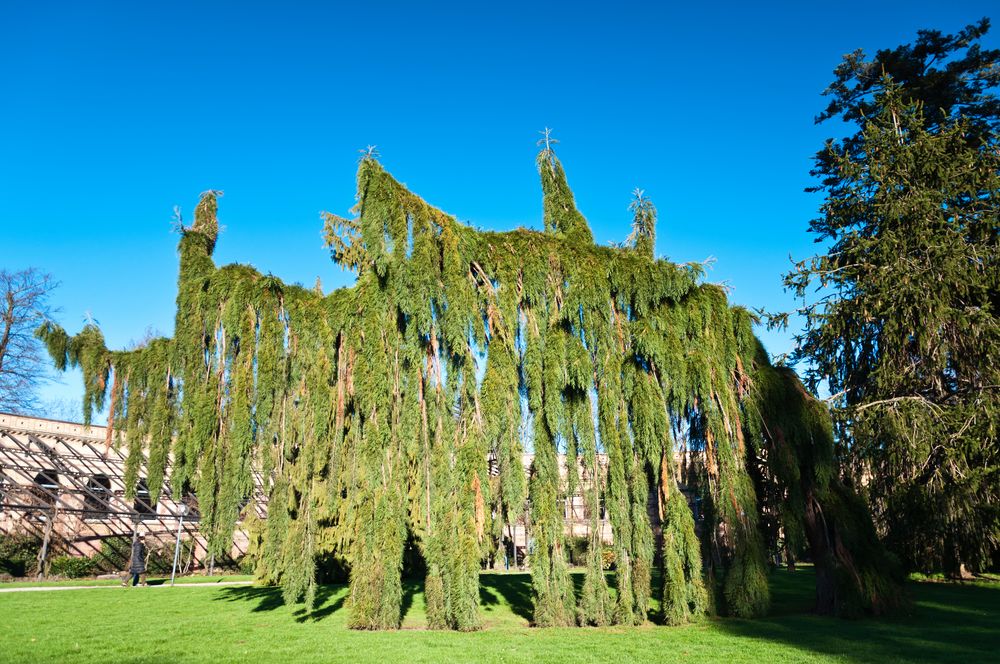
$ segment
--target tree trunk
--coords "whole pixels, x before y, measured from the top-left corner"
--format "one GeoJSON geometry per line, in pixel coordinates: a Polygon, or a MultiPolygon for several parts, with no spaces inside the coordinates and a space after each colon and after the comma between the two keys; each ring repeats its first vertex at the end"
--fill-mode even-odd
{"type": "Polygon", "coordinates": [[[37,562],[36,577],[41,580],[45,575],[47,558],[48,556],[54,520],[55,520],[56,511],[54,508],[46,517],[46,523],[43,534],[43,541],[38,555],[37,562]]]}
{"type": "Polygon", "coordinates": [[[796,562],[792,550],[786,536],[784,549],[786,565],[788,571],[793,572],[796,570],[796,562]]]}
{"type": "Polygon", "coordinates": [[[810,553],[814,564],[816,577],[816,603],[814,608],[815,612],[824,615],[834,615],[837,607],[837,586],[832,564],[833,552],[825,520],[820,506],[811,494],[807,494],[805,509],[805,529],[810,548],[810,553]]]}
{"type": "Polygon", "coordinates": [[[943,565],[945,572],[950,579],[955,580],[970,580],[975,576],[967,570],[959,546],[953,542],[946,543],[945,550],[947,551],[943,565]]]}

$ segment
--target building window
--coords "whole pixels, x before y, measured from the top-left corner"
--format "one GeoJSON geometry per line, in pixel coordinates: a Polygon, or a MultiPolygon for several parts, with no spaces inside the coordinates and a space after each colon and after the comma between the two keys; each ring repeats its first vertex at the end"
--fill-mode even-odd
{"type": "Polygon", "coordinates": [[[59,491],[60,487],[58,474],[53,470],[46,470],[39,472],[34,478],[34,484],[32,488],[32,492],[36,498],[39,505],[51,507],[55,506],[58,499],[59,491]]]}
{"type": "Polygon", "coordinates": [[[136,485],[136,494],[133,509],[138,515],[140,519],[147,519],[156,518],[157,513],[156,504],[151,501],[151,497],[146,478],[139,478],[136,485]]]}
{"type": "Polygon", "coordinates": [[[110,511],[109,502],[111,491],[111,481],[106,475],[100,474],[89,478],[86,485],[87,491],[84,498],[84,508],[86,517],[95,518],[105,515],[110,511]]]}

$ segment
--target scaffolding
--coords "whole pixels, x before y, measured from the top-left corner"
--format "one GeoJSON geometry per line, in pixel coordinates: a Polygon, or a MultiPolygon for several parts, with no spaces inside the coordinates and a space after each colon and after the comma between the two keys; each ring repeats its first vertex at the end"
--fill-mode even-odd
{"type": "MultiPolygon", "coordinates": [[[[181,568],[189,571],[202,567],[214,567],[214,559],[206,554],[205,540],[200,535],[197,497],[192,493],[174,497],[169,486],[170,468],[169,463],[157,502],[152,502],[150,488],[140,470],[134,500],[125,498],[125,460],[128,453],[112,445],[106,427],[85,427],[79,424],[0,413],[0,534],[26,534],[41,541],[35,574],[41,577],[47,574],[49,561],[54,553],[95,558],[101,566],[111,570],[121,562],[108,559],[102,543],[110,538],[134,539],[140,533],[146,535],[148,544],[162,546],[173,542],[180,526],[181,537],[188,542],[181,568]]],[[[254,494],[248,502],[263,516],[264,499],[261,478],[257,475],[254,494]]],[[[246,553],[247,535],[238,529],[230,554],[234,559],[246,553]]],[[[147,468],[143,457],[140,468],[147,468]]]]}

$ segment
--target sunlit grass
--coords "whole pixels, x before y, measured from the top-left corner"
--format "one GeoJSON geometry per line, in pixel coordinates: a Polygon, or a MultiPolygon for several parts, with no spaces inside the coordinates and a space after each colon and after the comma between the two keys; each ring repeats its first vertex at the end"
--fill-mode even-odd
{"type": "Polygon", "coordinates": [[[808,615],[812,589],[812,571],[778,571],[771,577],[775,603],[771,617],[756,621],[711,619],[685,627],[539,629],[530,627],[530,578],[523,574],[484,574],[481,595],[485,630],[474,634],[427,631],[421,583],[406,583],[402,632],[357,632],[346,629],[346,586],[322,586],[314,612],[283,604],[279,590],[257,587],[91,590],[0,594],[0,662],[56,661],[63,662],[228,662],[232,661],[311,662],[574,662],[830,662],[956,661],[968,664],[995,659],[1000,638],[1000,584],[911,583],[913,606],[909,613],[887,619],[846,621],[808,615]]]}
{"type": "MultiPolygon", "coordinates": [[[[24,580],[5,582],[0,582],[0,590],[9,588],[28,587],[48,587],[107,586],[111,587],[121,585],[122,579],[97,579],[83,578],[81,579],[66,579],[46,581],[24,580]]],[[[217,575],[213,576],[196,576],[176,577],[175,584],[206,584],[237,581],[242,582],[252,581],[253,577],[249,575],[217,575]]],[[[170,581],[169,576],[151,576],[146,580],[149,586],[168,585],[170,581]]]]}

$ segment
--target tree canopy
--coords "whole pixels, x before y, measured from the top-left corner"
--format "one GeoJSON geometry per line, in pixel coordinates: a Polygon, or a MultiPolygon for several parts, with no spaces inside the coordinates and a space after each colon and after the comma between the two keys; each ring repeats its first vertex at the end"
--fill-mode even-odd
{"type": "Polygon", "coordinates": [[[855,486],[866,493],[890,544],[912,568],[963,570],[963,564],[983,568],[1000,543],[1000,262],[997,239],[1000,226],[1000,104],[995,95],[1000,79],[1000,50],[983,50],[976,41],[990,28],[986,19],[953,35],[921,30],[915,43],[880,52],[869,62],[860,51],[845,57],[829,90],[833,101],[818,120],[840,117],[857,131],[842,140],[830,140],[817,156],[814,173],[826,198],[810,229],[824,245],[823,252],[796,264],[784,281],[804,302],[805,327],[794,358],[806,363],[808,383],[815,390],[825,381],[834,397],[839,446],[855,486]]]}
{"type": "Polygon", "coordinates": [[[37,387],[47,379],[45,354],[41,344],[33,333],[40,323],[54,313],[48,304],[48,296],[57,285],[50,276],[34,268],[29,268],[17,271],[0,270],[0,411],[34,412],[38,405],[37,387]]]}
{"type": "Polygon", "coordinates": [[[87,383],[86,416],[110,394],[111,426],[128,449],[131,492],[141,463],[147,465],[148,486],[159,487],[168,455],[173,457],[172,487],[195,489],[212,551],[226,549],[239,517],[252,534],[258,578],[282,585],[286,599],[313,601],[317,560],[335,554],[350,567],[350,625],[361,630],[399,627],[402,559],[408,537],[415,539],[426,563],[427,614],[431,627],[467,630],[480,627],[478,572],[505,524],[520,514],[528,496],[535,625],[638,624],[646,620],[651,592],[662,595],[664,620],[680,624],[714,607],[735,616],[761,615],[769,606],[765,544],[758,526],[763,505],[780,512],[786,527],[808,539],[821,569],[817,608],[828,613],[882,612],[899,602],[901,588],[862,503],[838,480],[829,415],[789,371],[773,368],[752,331],[752,315],[729,305],[721,287],[701,282],[701,267],[653,259],[653,205],[636,205],[634,246],[596,247],[549,140],[536,160],[542,185],[545,231],[482,232],[460,223],[405,189],[369,152],[359,162],[356,218],[325,217],[333,260],[358,272],[355,285],[326,294],[292,285],[243,265],[215,266],[212,255],[218,234],[216,192],[204,193],[181,239],[175,335],[131,351],[109,351],[95,325],[72,337],[53,324],[39,330],[57,364],[79,363],[87,383]],[[598,546],[589,547],[583,591],[577,599],[570,579],[562,503],[575,489],[583,492],[595,539],[602,499],[608,507],[616,557],[616,600],[607,589],[598,546]],[[242,510],[258,473],[268,494],[266,519],[242,510]],[[706,516],[699,541],[694,516],[678,485],[682,480],[701,494],[706,516]],[[762,499],[749,469],[786,489],[778,501],[762,499]],[[653,494],[662,519],[662,537],[654,537],[646,508],[653,494]],[[654,590],[651,581],[657,547],[664,583],[654,590]],[[527,483],[521,460],[526,449],[534,453],[527,483]],[[608,454],[607,470],[595,460],[599,450],[608,454]]]}

